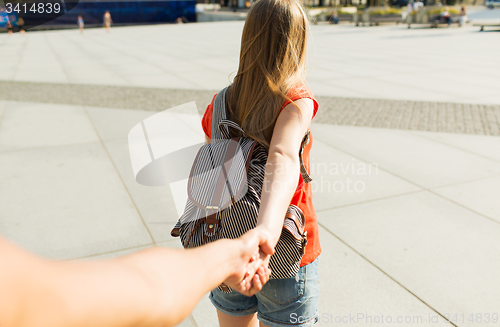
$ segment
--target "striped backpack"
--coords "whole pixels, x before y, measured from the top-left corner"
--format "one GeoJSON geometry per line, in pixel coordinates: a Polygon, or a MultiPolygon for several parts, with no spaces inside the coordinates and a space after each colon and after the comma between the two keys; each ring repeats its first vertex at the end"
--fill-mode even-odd
{"type": "MultiPolygon", "coordinates": [[[[256,226],[267,159],[267,152],[263,146],[247,136],[237,123],[226,119],[226,103],[225,99],[226,87],[216,97],[214,101],[212,125],[212,142],[201,147],[193,163],[188,181],[188,198],[184,212],[171,232],[172,236],[180,238],[184,248],[192,248],[224,238],[237,238],[256,226]],[[241,137],[231,137],[230,127],[242,133],[241,137]]],[[[270,259],[271,279],[279,279],[292,277],[298,272],[307,241],[307,234],[304,230],[305,218],[300,208],[291,204],[286,212],[281,236],[270,259]]],[[[301,177],[306,184],[312,181],[303,164],[302,155],[303,149],[309,140],[309,131],[303,138],[299,154],[301,177]]],[[[231,292],[230,288],[223,284],[218,288],[227,293],[231,292]]]]}

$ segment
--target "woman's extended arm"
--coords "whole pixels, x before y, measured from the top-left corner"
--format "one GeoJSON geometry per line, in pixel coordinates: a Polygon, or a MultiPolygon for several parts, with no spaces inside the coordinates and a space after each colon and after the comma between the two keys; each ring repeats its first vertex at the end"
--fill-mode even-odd
{"type": "MultiPolygon", "coordinates": [[[[0,326],[5,327],[70,326],[75,327],[84,326],[105,327],[124,326],[174,326],[185,318],[204,294],[213,289],[224,280],[232,281],[237,284],[244,276],[249,267],[248,263],[260,244],[269,255],[272,249],[268,247],[265,238],[253,230],[235,240],[222,240],[194,249],[184,251],[164,248],[152,248],[117,259],[92,262],[51,262],[37,257],[0,238],[0,326]]],[[[262,259],[256,259],[253,265],[256,269],[262,265],[262,259]]]]}
{"type": "Polygon", "coordinates": [[[299,156],[298,155],[302,139],[310,124],[312,118],[314,105],[313,100],[308,98],[303,98],[295,101],[300,110],[292,104],[287,105],[280,114],[275,125],[272,138],[270,145],[268,158],[261,199],[261,204],[258,218],[257,227],[262,233],[267,233],[270,244],[274,247],[278,241],[281,234],[284,218],[292,197],[296,189],[300,172],[299,156]]]}

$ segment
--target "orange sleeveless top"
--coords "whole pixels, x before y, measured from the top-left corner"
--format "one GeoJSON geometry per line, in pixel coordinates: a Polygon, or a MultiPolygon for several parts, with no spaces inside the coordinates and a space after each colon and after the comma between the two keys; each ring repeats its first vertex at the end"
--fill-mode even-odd
{"type": "MultiPolygon", "coordinates": [[[[290,203],[299,207],[303,212],[306,220],[305,229],[307,233],[308,242],[306,246],[306,250],[301,262],[301,266],[307,265],[315,260],[321,252],[321,248],[319,240],[319,232],[315,210],[312,201],[312,195],[311,184],[304,184],[300,175],[297,188],[290,203]]],[[[295,101],[304,98],[311,98],[314,104],[313,119],[316,114],[319,106],[311,91],[305,85],[299,84],[294,87],[289,91],[288,96],[291,100],[295,101]]],[[[212,126],[212,113],[214,101],[216,94],[207,108],[202,119],[202,126],[204,131],[208,138],[211,138],[212,126]]],[[[304,164],[308,172],[310,172],[310,152],[313,141],[312,133],[310,133],[310,140],[303,150],[303,158],[304,164]]],[[[291,102],[288,101],[283,104],[281,110],[291,102]]]]}

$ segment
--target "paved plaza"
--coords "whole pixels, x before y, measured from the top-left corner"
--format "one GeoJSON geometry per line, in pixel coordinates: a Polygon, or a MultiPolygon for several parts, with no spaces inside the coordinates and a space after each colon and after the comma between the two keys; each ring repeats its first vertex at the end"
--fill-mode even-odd
{"type": "MultiPolygon", "coordinates": [[[[404,26],[365,27],[320,25],[311,27],[308,66],[308,85],[318,98],[321,108],[311,127],[314,139],[311,160],[315,208],[318,215],[323,252],[320,258],[320,326],[499,326],[500,316],[500,200],[500,45],[497,32],[479,33],[476,27],[407,30],[404,26]]],[[[154,246],[181,248],[179,240],[168,235],[178,216],[170,188],[140,186],[134,179],[126,137],[133,126],[160,111],[194,100],[201,113],[217,91],[227,85],[236,70],[243,22],[215,23],[114,28],[109,35],[100,29],[89,29],[81,36],[75,29],[0,36],[0,234],[33,252],[55,260],[94,259],[111,258],[154,246]]],[[[217,326],[216,312],[206,296],[181,326],[217,326]]],[[[192,130],[201,131],[200,124],[191,124],[192,130]]]]}

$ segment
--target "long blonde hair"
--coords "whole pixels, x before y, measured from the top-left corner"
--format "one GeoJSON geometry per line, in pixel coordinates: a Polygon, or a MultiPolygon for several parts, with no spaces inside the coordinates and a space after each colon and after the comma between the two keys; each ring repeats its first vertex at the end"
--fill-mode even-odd
{"type": "Polygon", "coordinates": [[[237,74],[227,92],[228,114],[229,118],[237,122],[249,136],[268,148],[280,109],[286,100],[290,101],[287,94],[293,85],[305,82],[306,41],[308,30],[308,20],[304,10],[298,0],[260,0],[253,5],[248,14],[242,35],[239,66],[237,74]]]}

